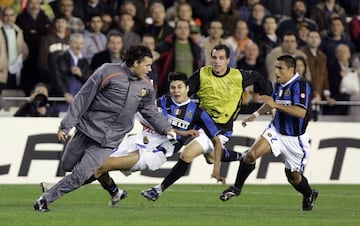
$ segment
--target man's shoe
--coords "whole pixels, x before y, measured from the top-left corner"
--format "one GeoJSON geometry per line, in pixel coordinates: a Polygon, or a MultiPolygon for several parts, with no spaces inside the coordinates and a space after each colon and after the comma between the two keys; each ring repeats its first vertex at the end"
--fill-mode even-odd
{"type": "Polygon", "coordinates": [[[232,197],[240,195],[241,190],[239,188],[232,186],[222,192],[219,198],[223,201],[227,201],[228,200],[232,197]]]}
{"type": "Polygon", "coordinates": [[[121,201],[119,200],[125,199],[127,196],[127,192],[124,190],[120,190],[113,196],[112,196],[108,204],[109,204],[110,207],[115,208],[117,207],[119,202],[121,201]]]}
{"type": "Polygon", "coordinates": [[[35,201],[34,206],[35,211],[43,212],[47,212],[50,211],[47,206],[47,202],[42,196],[37,200],[35,201]]]}
{"type": "Polygon", "coordinates": [[[146,198],[151,201],[156,201],[158,199],[162,192],[161,191],[160,186],[159,188],[153,187],[152,188],[145,190],[141,192],[142,196],[146,198]]]}
{"type": "Polygon", "coordinates": [[[40,187],[43,193],[48,191],[53,186],[50,184],[45,182],[41,182],[40,185],[40,187]]]}
{"type": "Polygon", "coordinates": [[[306,197],[303,198],[303,202],[302,209],[304,211],[311,211],[313,208],[316,200],[318,196],[318,191],[314,189],[313,188],[312,193],[310,196],[306,197]]]}

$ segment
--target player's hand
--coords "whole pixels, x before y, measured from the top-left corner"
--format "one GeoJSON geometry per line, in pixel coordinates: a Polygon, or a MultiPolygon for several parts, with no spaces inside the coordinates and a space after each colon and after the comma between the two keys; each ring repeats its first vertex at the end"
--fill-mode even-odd
{"type": "Polygon", "coordinates": [[[63,142],[67,140],[69,136],[67,136],[69,135],[62,130],[59,130],[57,134],[57,137],[59,142],[63,142]]]}
{"type": "Polygon", "coordinates": [[[255,120],[256,118],[256,116],[252,114],[252,115],[249,116],[243,119],[242,124],[243,127],[246,127],[247,126],[247,122],[251,122],[255,120]]]}
{"type": "Polygon", "coordinates": [[[199,134],[198,130],[193,129],[189,129],[191,130],[183,131],[183,135],[181,136],[190,136],[194,138],[195,137],[199,136],[199,134]]]}
{"type": "Polygon", "coordinates": [[[226,183],[225,178],[222,177],[218,174],[220,173],[214,173],[214,171],[211,175],[211,178],[215,178],[218,184],[218,182],[221,182],[223,184],[225,184],[226,183]]]}

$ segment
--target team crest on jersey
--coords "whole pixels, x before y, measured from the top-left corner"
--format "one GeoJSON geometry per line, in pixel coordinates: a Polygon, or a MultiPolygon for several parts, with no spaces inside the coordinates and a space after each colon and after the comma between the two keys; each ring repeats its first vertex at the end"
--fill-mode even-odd
{"type": "Polygon", "coordinates": [[[143,96],[147,95],[148,92],[147,89],[143,88],[141,91],[141,96],[143,96]]]}
{"type": "Polygon", "coordinates": [[[186,114],[187,119],[188,118],[192,118],[192,113],[193,115],[192,111],[187,111],[186,114]]]}
{"type": "Polygon", "coordinates": [[[305,98],[306,94],[305,96],[305,93],[301,93],[300,96],[301,98],[305,98]]]}
{"type": "Polygon", "coordinates": [[[267,133],[268,138],[269,137],[272,137],[272,134],[271,133],[267,133]]]}
{"type": "Polygon", "coordinates": [[[291,94],[289,89],[286,89],[284,95],[286,96],[290,96],[291,94]]]}

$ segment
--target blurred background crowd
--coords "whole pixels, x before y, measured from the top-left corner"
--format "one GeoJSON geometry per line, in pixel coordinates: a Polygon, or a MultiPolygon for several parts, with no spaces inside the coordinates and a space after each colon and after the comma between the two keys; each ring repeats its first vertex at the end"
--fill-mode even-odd
{"type": "MultiPolygon", "coordinates": [[[[210,64],[210,51],[216,44],[227,44],[231,50],[230,66],[238,69],[256,70],[272,82],[275,82],[274,63],[280,55],[288,54],[296,57],[298,73],[310,81],[314,90],[313,104],[322,115],[360,115],[359,106],[345,103],[359,102],[360,44],[360,0],[174,0],[42,0],[0,0],[0,96],[28,96],[28,103],[36,103],[34,107],[21,105],[17,106],[17,116],[56,116],[58,112],[64,112],[82,85],[96,69],[106,62],[121,62],[124,51],[132,44],[144,44],[152,50],[154,58],[153,70],[148,76],[153,82],[159,96],[165,94],[167,89],[167,74],[172,71],[183,72],[190,75],[202,66],[210,64]],[[62,101],[52,103],[45,100],[49,97],[59,97],[62,101]],[[353,79],[347,87],[342,81],[344,77],[353,79]]],[[[246,104],[256,103],[257,99],[251,90],[246,90],[246,104]]],[[[9,107],[0,99],[0,107],[9,107]]]]}

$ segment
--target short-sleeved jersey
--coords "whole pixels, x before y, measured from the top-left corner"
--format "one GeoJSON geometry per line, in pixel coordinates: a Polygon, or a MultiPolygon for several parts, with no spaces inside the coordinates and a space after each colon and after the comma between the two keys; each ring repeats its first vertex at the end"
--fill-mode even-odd
{"type": "Polygon", "coordinates": [[[308,125],[311,96],[311,86],[309,82],[304,78],[296,74],[291,80],[284,84],[275,83],[274,88],[273,97],[276,103],[285,105],[289,106],[294,105],[301,107],[307,110],[306,117],[302,118],[295,117],[281,111],[277,111],[274,118],[272,122],[278,132],[283,135],[294,136],[298,136],[304,134],[308,125]]]}
{"type": "MultiPolygon", "coordinates": [[[[189,99],[189,100],[183,103],[179,104],[173,101],[171,97],[167,96],[162,96],[158,101],[157,105],[160,111],[168,120],[171,125],[175,128],[181,130],[197,129],[202,128],[210,139],[214,138],[220,131],[217,127],[215,123],[211,118],[206,111],[202,109],[195,103],[189,99]]],[[[184,140],[180,140],[181,143],[184,140]]]]}

